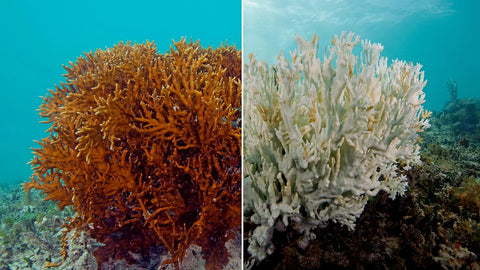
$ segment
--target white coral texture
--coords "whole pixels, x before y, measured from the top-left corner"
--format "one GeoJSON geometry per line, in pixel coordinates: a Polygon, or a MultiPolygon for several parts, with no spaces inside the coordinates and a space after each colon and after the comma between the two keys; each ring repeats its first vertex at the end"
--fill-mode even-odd
{"type": "Polygon", "coordinates": [[[298,49],[292,52],[290,61],[280,53],[275,64],[268,66],[265,61],[258,61],[251,54],[244,70],[244,197],[245,219],[257,226],[249,236],[249,252],[256,261],[262,260],[274,250],[272,241],[273,230],[283,230],[289,225],[305,236],[298,244],[305,247],[315,235],[310,231],[332,220],[353,229],[369,198],[384,189],[393,200],[397,195],[403,195],[407,185],[406,177],[397,173],[397,164],[401,163],[406,168],[419,163],[419,133],[430,126],[427,119],[429,113],[423,109],[425,80],[421,65],[395,60],[389,65],[386,58],[380,57],[383,45],[362,40],[363,51],[357,56],[352,52],[361,39],[356,34],[343,32],[340,37],[336,36],[332,39],[332,44],[324,54],[322,62],[318,54],[318,38],[314,35],[311,42],[297,36],[298,49]]]}

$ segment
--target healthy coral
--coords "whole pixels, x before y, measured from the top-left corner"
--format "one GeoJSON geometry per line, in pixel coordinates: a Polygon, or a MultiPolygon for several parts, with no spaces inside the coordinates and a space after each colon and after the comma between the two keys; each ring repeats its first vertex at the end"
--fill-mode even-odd
{"type": "Polygon", "coordinates": [[[50,136],[41,140],[40,148],[34,149],[35,158],[31,161],[34,171],[30,182],[24,183],[25,190],[40,189],[46,194],[45,200],[56,201],[60,209],[72,205],[77,214],[67,225],[68,230],[85,230],[98,241],[112,243],[111,237],[121,239],[115,248],[108,245],[103,249],[122,253],[110,255],[128,257],[128,250],[144,250],[153,245],[162,244],[168,249],[172,257],[167,263],[173,263],[178,267],[188,247],[193,244],[201,246],[207,269],[218,269],[228,261],[229,255],[224,244],[239,231],[241,216],[241,173],[240,168],[241,118],[241,53],[235,47],[225,45],[215,49],[202,47],[198,42],[187,43],[183,38],[164,54],[159,54],[153,42],[141,44],[120,43],[112,48],[88,53],[67,67],[66,82],[50,91],[40,108],[40,114],[50,126],[50,136]]]}
{"type": "Polygon", "coordinates": [[[292,61],[288,61],[282,54],[277,58],[277,63],[268,67],[265,62],[257,62],[252,55],[245,68],[244,86],[245,92],[244,161],[245,171],[245,220],[256,227],[250,233],[248,250],[256,261],[261,261],[276,249],[272,239],[274,231],[284,231],[288,225],[304,236],[298,243],[303,248],[314,238],[313,229],[327,225],[329,220],[353,229],[369,198],[384,190],[393,198],[404,193],[407,185],[407,176],[397,173],[397,163],[401,163],[407,171],[410,165],[419,163],[419,133],[429,126],[427,118],[431,113],[423,110],[424,94],[422,90],[426,83],[420,66],[396,60],[389,65],[387,59],[379,57],[383,47],[379,44],[362,41],[363,53],[359,56],[354,55],[353,50],[360,40],[357,35],[344,33],[339,37],[332,38],[332,45],[322,61],[318,55],[318,39],[315,35],[311,42],[296,36],[299,49],[291,53],[292,61]]]}

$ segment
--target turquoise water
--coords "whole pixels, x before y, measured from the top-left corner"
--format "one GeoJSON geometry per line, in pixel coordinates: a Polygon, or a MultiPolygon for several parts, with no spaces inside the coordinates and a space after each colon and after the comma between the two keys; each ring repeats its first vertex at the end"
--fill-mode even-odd
{"type": "MultiPolygon", "coordinates": [[[[39,123],[40,119],[36,110],[41,103],[40,98],[62,80],[63,69],[62,65],[74,60],[84,52],[112,46],[120,41],[137,41],[154,40],[160,52],[167,51],[172,41],[183,37],[199,39],[203,45],[217,46],[226,40],[241,49],[242,5],[241,0],[229,1],[87,1],[80,2],[52,1],[42,3],[31,1],[5,1],[0,4],[0,38],[0,50],[1,56],[0,77],[2,81],[0,107],[0,183],[5,182],[25,181],[31,174],[30,166],[26,164],[32,157],[30,148],[36,146],[34,142],[48,135],[43,131],[48,127],[39,123]]],[[[396,1],[372,0],[365,1],[345,0],[296,1],[262,0],[243,0],[243,25],[244,29],[243,46],[246,54],[255,52],[259,58],[273,62],[281,49],[285,52],[295,49],[294,33],[309,38],[316,32],[320,37],[320,49],[328,45],[332,36],[345,30],[354,32],[369,40],[382,43],[385,48],[382,55],[392,59],[396,58],[422,64],[428,83],[425,89],[428,109],[441,110],[449,97],[446,87],[446,81],[453,76],[458,84],[458,98],[478,97],[480,93],[480,52],[480,18],[477,13],[480,8],[479,1],[415,0],[396,1]]]]}
{"type": "Polygon", "coordinates": [[[45,96],[47,91],[63,80],[61,75],[65,73],[62,67],[87,52],[100,48],[110,47],[121,41],[132,41],[141,43],[146,40],[155,41],[159,52],[167,51],[173,40],[178,40],[182,37],[192,38],[200,41],[203,46],[218,46],[225,40],[241,49],[241,0],[233,1],[1,1],[0,6],[0,35],[2,39],[0,43],[1,63],[0,69],[1,87],[0,114],[0,183],[23,181],[27,180],[31,173],[30,165],[25,164],[33,157],[30,148],[37,146],[33,141],[48,136],[44,132],[48,126],[39,123],[40,119],[36,110],[41,103],[40,96],[45,96]]]}
{"type": "Polygon", "coordinates": [[[257,53],[257,59],[265,59],[272,64],[281,49],[285,54],[297,47],[294,38],[296,33],[310,40],[314,32],[320,37],[320,50],[328,46],[333,35],[340,35],[342,31],[352,31],[364,38],[384,45],[382,55],[390,59],[396,58],[410,62],[422,64],[428,83],[424,90],[426,94],[426,108],[432,110],[441,110],[449,98],[445,83],[453,76],[458,84],[458,98],[473,97],[480,97],[480,15],[480,2],[471,0],[459,1],[437,0],[404,0],[400,1],[388,0],[327,0],[305,1],[269,0],[243,0],[244,14],[244,54],[257,53]]]}

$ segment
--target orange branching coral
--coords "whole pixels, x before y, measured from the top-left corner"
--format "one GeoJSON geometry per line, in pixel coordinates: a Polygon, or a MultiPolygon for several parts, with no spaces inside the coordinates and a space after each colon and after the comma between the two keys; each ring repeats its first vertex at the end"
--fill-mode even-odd
{"type": "Polygon", "coordinates": [[[46,200],[57,201],[60,209],[71,204],[78,214],[66,227],[87,230],[91,236],[102,242],[109,243],[112,235],[121,235],[125,241],[120,245],[138,251],[158,243],[167,247],[173,258],[167,262],[178,266],[191,243],[201,246],[207,269],[220,269],[230,258],[224,244],[239,230],[241,217],[240,147],[241,143],[241,58],[239,50],[227,45],[214,49],[201,47],[199,42],[187,42],[183,39],[175,43],[167,54],[158,54],[152,41],[141,44],[120,43],[112,48],[88,53],[67,67],[66,82],[50,91],[40,108],[40,115],[51,125],[49,129],[50,136],[39,142],[41,147],[34,150],[35,157],[31,162],[34,172],[30,182],[23,184],[27,192],[32,188],[39,189],[46,193],[46,200]]]}

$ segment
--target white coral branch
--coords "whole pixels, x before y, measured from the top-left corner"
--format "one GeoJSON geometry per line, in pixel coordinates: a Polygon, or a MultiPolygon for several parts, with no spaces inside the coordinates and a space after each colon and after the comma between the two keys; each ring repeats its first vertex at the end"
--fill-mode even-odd
{"type": "Polygon", "coordinates": [[[424,87],[426,83],[421,66],[396,60],[389,65],[387,59],[380,56],[382,45],[362,40],[363,52],[357,57],[352,51],[361,39],[357,35],[343,33],[340,37],[336,36],[322,62],[318,56],[318,39],[315,34],[311,42],[295,36],[299,48],[291,53],[292,61],[280,54],[275,65],[268,66],[264,61],[258,62],[252,54],[244,72],[245,105],[244,126],[245,183],[244,188],[246,217],[258,226],[249,237],[249,252],[260,261],[273,251],[272,237],[274,229],[283,228],[290,224],[305,235],[303,246],[312,238],[311,229],[326,224],[329,220],[340,223],[353,229],[369,198],[383,189],[393,198],[404,193],[407,185],[406,176],[396,174],[396,163],[400,161],[408,167],[419,162],[418,133],[428,127],[428,113],[424,111],[422,105],[425,101],[424,87]]]}

